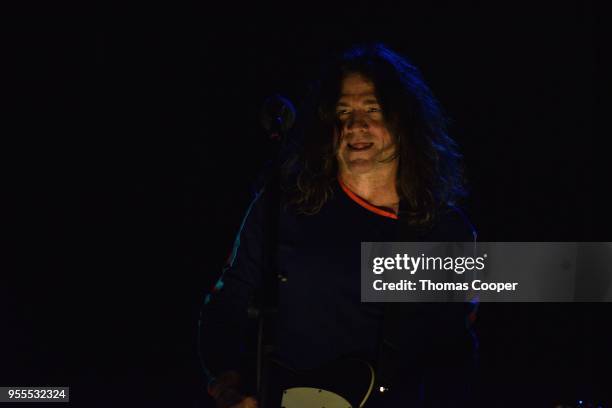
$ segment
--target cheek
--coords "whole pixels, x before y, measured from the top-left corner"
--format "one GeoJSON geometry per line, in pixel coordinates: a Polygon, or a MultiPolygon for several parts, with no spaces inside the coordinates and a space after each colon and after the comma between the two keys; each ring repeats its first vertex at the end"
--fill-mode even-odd
{"type": "Polygon", "coordinates": [[[337,127],[334,128],[333,137],[333,145],[335,150],[337,151],[342,145],[345,139],[343,136],[343,131],[337,127]]]}
{"type": "Polygon", "coordinates": [[[384,137],[384,141],[385,145],[390,145],[394,144],[394,139],[390,133],[389,132],[385,132],[384,137]]]}
{"type": "Polygon", "coordinates": [[[381,151],[385,151],[387,152],[392,151],[397,149],[397,147],[394,139],[389,132],[384,132],[381,136],[379,140],[380,146],[381,151]]]}
{"type": "Polygon", "coordinates": [[[391,135],[384,126],[380,126],[382,127],[371,127],[371,131],[370,132],[380,144],[386,146],[393,143],[393,139],[391,135]]]}
{"type": "Polygon", "coordinates": [[[373,126],[377,135],[379,140],[386,146],[387,146],[394,143],[394,139],[387,127],[382,123],[380,123],[375,126],[373,126]]]}

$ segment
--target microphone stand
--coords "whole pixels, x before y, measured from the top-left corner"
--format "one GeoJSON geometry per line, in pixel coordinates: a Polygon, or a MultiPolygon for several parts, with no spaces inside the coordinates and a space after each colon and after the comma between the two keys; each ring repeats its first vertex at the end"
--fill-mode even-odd
{"type": "Polygon", "coordinates": [[[274,324],[267,324],[268,321],[274,321],[278,308],[278,301],[279,281],[284,283],[287,279],[279,273],[278,262],[278,242],[281,195],[281,151],[286,139],[283,129],[283,121],[281,116],[275,116],[271,122],[269,132],[270,138],[273,142],[272,155],[269,165],[267,181],[265,185],[264,204],[265,208],[263,266],[263,284],[262,297],[258,303],[259,310],[258,319],[257,366],[257,391],[259,395],[259,406],[267,406],[269,378],[266,374],[268,370],[269,362],[266,358],[273,350],[271,342],[265,340],[272,338],[267,334],[274,328],[274,324]]]}

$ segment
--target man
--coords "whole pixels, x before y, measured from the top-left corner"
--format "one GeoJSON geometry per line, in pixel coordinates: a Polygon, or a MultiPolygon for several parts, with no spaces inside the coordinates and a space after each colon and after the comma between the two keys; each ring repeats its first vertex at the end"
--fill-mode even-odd
{"type": "MultiPolygon", "coordinates": [[[[426,402],[448,407],[464,393],[475,347],[469,326],[470,310],[463,304],[415,304],[392,307],[381,304],[360,302],[360,243],[368,241],[470,241],[476,239],[472,227],[452,203],[463,194],[458,153],[446,131],[444,115],[416,68],[405,59],[381,44],[352,47],[331,64],[313,91],[311,107],[299,111],[303,119],[296,134],[304,140],[295,158],[284,167],[275,259],[278,265],[279,281],[274,358],[293,369],[312,369],[345,356],[357,356],[371,362],[376,369],[381,356],[400,365],[401,374],[393,376],[392,393],[385,404],[407,403],[413,406],[426,402]],[[391,351],[382,346],[383,333],[387,344],[396,346],[391,351]],[[396,329],[383,331],[385,320],[396,329]]],[[[210,380],[208,390],[219,406],[247,407],[257,405],[252,390],[240,390],[243,366],[239,352],[247,339],[247,311],[250,300],[263,283],[265,227],[271,224],[266,211],[266,188],[256,195],[248,210],[229,261],[212,293],[207,298],[202,321],[202,355],[210,380]]]]}

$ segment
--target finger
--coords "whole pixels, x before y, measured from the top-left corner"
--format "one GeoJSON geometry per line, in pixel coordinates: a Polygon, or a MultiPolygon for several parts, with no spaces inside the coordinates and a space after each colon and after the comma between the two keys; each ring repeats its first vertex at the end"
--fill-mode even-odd
{"type": "Polygon", "coordinates": [[[258,406],[257,400],[255,398],[251,397],[248,397],[243,401],[245,405],[244,408],[257,408],[258,406]]]}
{"type": "Polygon", "coordinates": [[[258,404],[256,400],[252,397],[248,397],[243,399],[240,403],[232,406],[229,408],[258,408],[258,404]]]}

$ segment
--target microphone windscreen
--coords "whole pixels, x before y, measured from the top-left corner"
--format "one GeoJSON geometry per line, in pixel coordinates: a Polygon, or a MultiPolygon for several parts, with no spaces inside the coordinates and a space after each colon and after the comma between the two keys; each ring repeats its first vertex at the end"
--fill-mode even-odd
{"type": "Polygon", "coordinates": [[[291,128],[295,122],[296,114],[295,108],[289,100],[281,95],[276,94],[269,97],[264,101],[261,113],[261,124],[268,132],[275,133],[280,131],[285,132],[291,128]]]}

